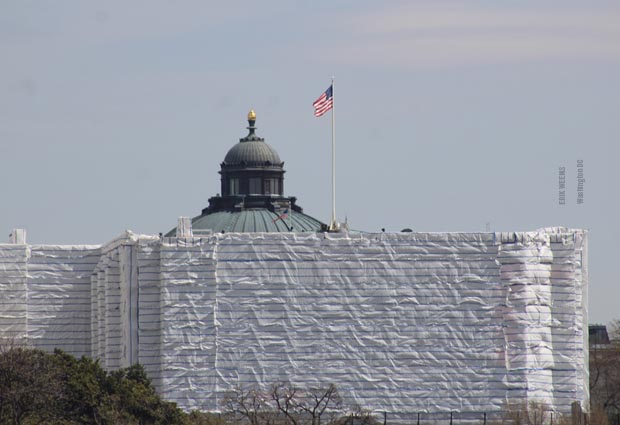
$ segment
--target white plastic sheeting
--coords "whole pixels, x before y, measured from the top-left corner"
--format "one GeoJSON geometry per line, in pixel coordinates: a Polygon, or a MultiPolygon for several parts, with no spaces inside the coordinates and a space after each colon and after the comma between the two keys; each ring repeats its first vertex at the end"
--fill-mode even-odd
{"type": "Polygon", "coordinates": [[[257,237],[240,234],[221,239],[217,250],[218,390],[225,390],[235,385],[263,385],[283,379],[304,387],[335,382],[349,402],[391,412],[442,411],[486,411],[501,408],[506,401],[538,400],[568,411],[571,402],[587,398],[584,357],[583,283],[575,272],[582,254],[572,244],[563,249],[565,267],[554,263],[548,234],[514,234],[499,240],[492,234],[382,234],[356,237],[290,236],[257,237]],[[554,297],[563,301],[552,304],[554,297]]]}
{"type": "Polygon", "coordinates": [[[100,251],[99,246],[76,246],[32,245],[30,251],[30,257],[28,263],[27,300],[28,316],[28,339],[31,344],[42,349],[51,350],[60,346],[67,351],[77,356],[90,355],[91,323],[90,311],[91,297],[90,276],[99,259],[100,251]]]}
{"type": "Polygon", "coordinates": [[[111,370],[140,361],[163,396],[187,409],[219,410],[222,394],[235,387],[263,387],[283,380],[303,388],[335,383],[346,402],[389,413],[390,419],[418,412],[490,412],[502,410],[506,402],[540,401],[561,412],[568,412],[573,401],[588,405],[587,348],[587,248],[585,231],[551,229],[529,233],[306,234],[219,234],[206,238],[161,238],[127,233],[101,247],[0,245],[0,329],[3,335],[26,335],[33,344],[48,349],[57,346],[77,355],[90,354],[111,370]]]}
{"type": "Polygon", "coordinates": [[[584,342],[585,329],[587,325],[585,287],[583,283],[580,252],[584,245],[583,234],[514,234],[503,237],[499,258],[501,282],[505,292],[505,311],[502,319],[506,346],[506,383],[510,396],[531,400],[538,400],[553,405],[567,406],[567,400],[587,400],[588,395],[587,364],[587,346],[584,342]]]}
{"type": "Polygon", "coordinates": [[[212,410],[217,408],[217,400],[214,396],[218,371],[217,367],[216,288],[214,249],[217,244],[210,243],[208,239],[191,239],[189,240],[174,240],[169,244],[164,243],[161,247],[161,326],[162,392],[167,399],[174,401],[186,408],[212,410]]]}
{"type": "Polygon", "coordinates": [[[29,247],[25,245],[2,244],[0,247],[0,328],[1,332],[0,337],[12,339],[21,339],[27,336],[27,266],[30,253],[29,247]]]}
{"type": "Polygon", "coordinates": [[[99,258],[99,248],[95,246],[71,246],[2,244],[0,250],[0,336],[21,340],[25,338],[29,344],[39,348],[50,350],[56,347],[60,347],[73,354],[79,356],[90,353],[90,275],[99,258]]]}
{"type": "Polygon", "coordinates": [[[91,342],[92,356],[100,359],[103,365],[110,370],[140,362],[144,367],[156,386],[160,386],[161,358],[160,354],[161,313],[159,296],[160,288],[160,278],[159,237],[138,235],[127,232],[102,247],[100,259],[91,276],[91,323],[92,337],[91,342]]]}
{"type": "Polygon", "coordinates": [[[121,314],[121,277],[119,261],[120,250],[118,246],[122,241],[113,241],[113,250],[109,246],[105,248],[91,278],[91,304],[92,308],[91,319],[92,338],[91,343],[93,357],[100,359],[102,366],[112,370],[122,366],[121,355],[122,351],[121,329],[123,325],[121,314]]]}
{"type": "Polygon", "coordinates": [[[305,388],[335,382],[348,403],[394,413],[429,411],[489,412],[502,409],[506,402],[541,401],[560,411],[569,411],[572,400],[587,403],[587,355],[583,332],[587,324],[585,297],[586,282],[582,273],[583,233],[571,231],[563,234],[538,233],[482,234],[390,234],[346,236],[341,235],[245,234],[218,235],[210,240],[172,240],[162,246],[162,306],[165,322],[180,316],[183,322],[170,321],[162,350],[167,367],[174,364],[164,382],[163,394],[183,406],[213,410],[225,392],[235,387],[266,386],[283,380],[305,388]]]}
{"type": "Polygon", "coordinates": [[[138,360],[144,367],[156,388],[162,388],[161,377],[161,331],[162,323],[160,301],[160,249],[161,245],[158,238],[147,239],[143,237],[138,242],[137,249],[138,265],[137,269],[138,279],[138,323],[134,328],[137,334],[138,346],[138,360]]]}

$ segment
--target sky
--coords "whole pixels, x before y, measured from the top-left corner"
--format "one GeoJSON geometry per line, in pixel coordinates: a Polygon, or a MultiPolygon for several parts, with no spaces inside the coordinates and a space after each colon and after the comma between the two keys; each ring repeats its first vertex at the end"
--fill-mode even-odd
{"type": "Polygon", "coordinates": [[[618,257],[620,202],[620,2],[616,1],[326,1],[108,1],[104,2],[4,0],[0,3],[0,226],[4,243],[13,228],[25,228],[29,244],[101,244],[128,230],[154,235],[175,227],[179,216],[197,216],[219,190],[219,165],[230,148],[247,134],[247,111],[256,110],[258,132],[285,160],[285,194],[297,196],[305,212],[327,223],[331,213],[331,116],[313,117],[312,102],[335,80],[337,217],[352,228],[367,231],[412,229],[421,232],[529,231],[558,226],[589,229],[589,323],[604,323],[620,318],[620,281],[614,265],[618,257]],[[565,170],[565,204],[560,205],[560,166],[565,170]],[[578,203],[578,163],[583,174],[582,203],[578,203]]]}

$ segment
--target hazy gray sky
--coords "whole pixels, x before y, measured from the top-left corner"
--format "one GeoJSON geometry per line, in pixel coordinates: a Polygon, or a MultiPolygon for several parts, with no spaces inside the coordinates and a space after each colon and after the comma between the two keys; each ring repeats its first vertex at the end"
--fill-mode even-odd
{"type": "Polygon", "coordinates": [[[297,196],[306,212],[328,223],[330,216],[330,117],[314,118],[311,104],[336,76],[338,215],[356,229],[398,231],[407,226],[417,231],[485,231],[518,231],[558,225],[590,229],[590,322],[604,322],[620,317],[620,284],[615,266],[618,249],[620,121],[620,3],[616,1],[310,1],[130,1],[4,1],[0,3],[0,195],[0,226],[7,236],[12,228],[26,228],[30,243],[105,243],[126,229],[142,233],[165,232],[176,225],[177,216],[197,216],[209,197],[219,192],[219,165],[229,148],[247,133],[246,114],[251,107],[258,113],[257,133],[278,151],[287,168],[285,193],[297,196]],[[584,204],[577,204],[577,160],[584,160],[584,204]],[[558,203],[558,167],[566,169],[566,206],[558,203]]]}

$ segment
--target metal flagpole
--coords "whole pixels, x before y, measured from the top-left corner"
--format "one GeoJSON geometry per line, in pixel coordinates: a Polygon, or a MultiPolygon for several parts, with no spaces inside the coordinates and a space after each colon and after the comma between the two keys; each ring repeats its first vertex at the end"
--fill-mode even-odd
{"type": "Polygon", "coordinates": [[[289,231],[292,232],[294,231],[293,227],[292,214],[293,211],[291,206],[293,205],[289,199],[288,213],[289,223],[289,231]]]}
{"type": "Polygon", "coordinates": [[[336,153],[335,148],[335,102],[334,81],[335,77],[332,77],[331,90],[332,88],[332,106],[331,110],[332,124],[332,217],[330,226],[330,230],[334,231],[338,230],[338,224],[336,220],[336,176],[335,157],[336,153]]]}

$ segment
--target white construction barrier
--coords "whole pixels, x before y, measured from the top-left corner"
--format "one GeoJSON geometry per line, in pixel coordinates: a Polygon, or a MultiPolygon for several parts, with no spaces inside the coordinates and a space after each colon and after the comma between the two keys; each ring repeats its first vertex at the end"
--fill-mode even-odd
{"type": "Polygon", "coordinates": [[[141,362],[161,394],[185,409],[220,410],[223,394],[236,387],[266,388],[279,381],[306,388],[335,383],[346,403],[390,413],[390,418],[421,412],[498,412],[508,403],[540,402],[559,412],[568,413],[573,400],[588,406],[587,307],[587,233],[563,228],[526,233],[280,234],[215,234],[207,238],[161,238],[127,233],[101,247],[0,245],[0,292],[3,296],[0,329],[3,335],[26,335],[32,344],[47,349],[57,346],[74,354],[98,357],[109,370],[141,362]]]}

